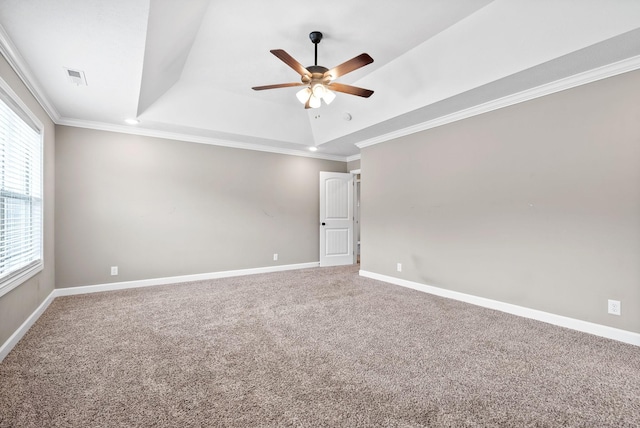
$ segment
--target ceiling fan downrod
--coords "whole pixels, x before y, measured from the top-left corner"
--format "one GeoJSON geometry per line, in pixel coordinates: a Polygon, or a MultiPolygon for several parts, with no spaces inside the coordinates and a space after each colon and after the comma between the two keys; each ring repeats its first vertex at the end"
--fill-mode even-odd
{"type": "Polygon", "coordinates": [[[314,31],[309,34],[310,41],[311,39],[312,43],[314,43],[315,48],[314,65],[317,66],[317,62],[318,46],[323,37],[322,33],[318,31],[314,31]]]}

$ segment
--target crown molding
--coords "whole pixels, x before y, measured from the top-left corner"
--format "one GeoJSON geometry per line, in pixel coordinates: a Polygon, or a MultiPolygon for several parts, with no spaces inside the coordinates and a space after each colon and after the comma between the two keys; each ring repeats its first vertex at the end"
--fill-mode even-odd
{"type": "Polygon", "coordinates": [[[365,140],[355,144],[360,149],[385,142],[391,140],[451,123],[485,113],[569,89],[628,72],[640,69],[640,56],[636,56],[621,61],[597,68],[517,93],[485,103],[428,121],[365,140]]]}
{"type": "Polygon", "coordinates": [[[30,71],[24,59],[16,48],[3,27],[0,24],[0,52],[27,88],[44,110],[49,117],[54,123],[58,123],[60,115],[53,105],[49,101],[45,95],[41,87],[36,83],[37,81],[30,71]]]}
{"type": "Polygon", "coordinates": [[[348,156],[346,159],[347,163],[348,162],[359,160],[361,159],[361,155],[359,154],[355,154],[357,155],[348,156]]]}
{"type": "Polygon", "coordinates": [[[235,142],[216,138],[198,136],[187,134],[156,130],[145,128],[138,125],[120,125],[66,118],[60,118],[56,123],[60,125],[82,128],[105,131],[136,135],[180,141],[212,145],[240,149],[250,150],[271,153],[336,161],[347,162],[347,158],[344,156],[325,154],[303,150],[288,149],[266,146],[255,144],[235,142]]]}

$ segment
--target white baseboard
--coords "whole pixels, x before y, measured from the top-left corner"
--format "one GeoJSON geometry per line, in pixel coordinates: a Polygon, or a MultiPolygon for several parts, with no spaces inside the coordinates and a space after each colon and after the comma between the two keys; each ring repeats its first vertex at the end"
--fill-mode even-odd
{"type": "Polygon", "coordinates": [[[22,324],[0,347],[0,362],[7,356],[14,347],[26,333],[33,324],[34,324],[55,298],[54,291],[52,291],[38,307],[22,324]]]}
{"type": "Polygon", "coordinates": [[[320,262],[311,262],[307,263],[295,264],[234,270],[169,277],[130,281],[72,287],[54,289],[54,297],[120,290],[143,287],[172,284],[213,279],[258,274],[318,267],[320,262]]]}
{"type": "Polygon", "coordinates": [[[318,267],[320,262],[305,263],[236,270],[207,273],[161,278],[94,285],[54,289],[44,301],[40,305],[0,348],[0,362],[4,359],[42,314],[56,297],[57,297],[126,289],[188,282],[204,280],[257,274],[300,269],[318,267]]]}
{"type": "Polygon", "coordinates": [[[460,301],[483,307],[508,313],[591,334],[635,345],[640,347],[640,334],[602,325],[567,317],[507,303],[449,290],[367,271],[359,270],[361,276],[409,288],[435,295],[460,301]]]}

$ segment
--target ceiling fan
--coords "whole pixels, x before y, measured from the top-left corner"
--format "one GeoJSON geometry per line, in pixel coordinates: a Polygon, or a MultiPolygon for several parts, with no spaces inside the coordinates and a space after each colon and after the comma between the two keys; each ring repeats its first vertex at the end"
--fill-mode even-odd
{"type": "Polygon", "coordinates": [[[269,51],[302,76],[301,83],[287,83],[253,87],[253,91],[300,86],[306,86],[300,91],[296,95],[300,102],[304,104],[305,108],[317,108],[321,106],[321,100],[324,100],[326,104],[330,104],[336,96],[332,91],[340,92],[367,98],[371,96],[374,91],[349,85],[333,82],[339,77],[374,62],[369,54],[363,53],[331,69],[317,65],[317,47],[323,37],[322,32],[314,31],[309,34],[309,38],[315,46],[315,64],[306,68],[281,48],[269,51]]]}

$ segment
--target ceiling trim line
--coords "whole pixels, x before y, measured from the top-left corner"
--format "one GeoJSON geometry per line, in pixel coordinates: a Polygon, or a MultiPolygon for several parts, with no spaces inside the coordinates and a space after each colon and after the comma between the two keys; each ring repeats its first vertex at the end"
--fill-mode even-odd
{"type": "Polygon", "coordinates": [[[640,69],[640,55],[580,73],[526,90],[443,116],[415,125],[361,141],[354,144],[360,149],[444,125],[496,110],[576,87],[591,83],[600,80],[640,69]]]}
{"type": "Polygon", "coordinates": [[[347,162],[347,157],[306,151],[306,145],[304,150],[286,149],[255,144],[234,142],[215,138],[197,136],[186,134],[135,127],[74,119],[66,118],[60,118],[56,124],[66,126],[121,133],[186,142],[205,144],[231,148],[265,152],[271,153],[336,161],[347,162]]]}
{"type": "Polygon", "coordinates": [[[360,154],[356,154],[347,157],[346,160],[348,162],[359,160],[361,159],[361,155],[360,154]]]}
{"type": "Polygon", "coordinates": [[[18,51],[3,27],[0,24],[0,52],[29,91],[54,123],[58,123],[60,115],[44,94],[44,92],[38,84],[22,56],[18,51]]]}

